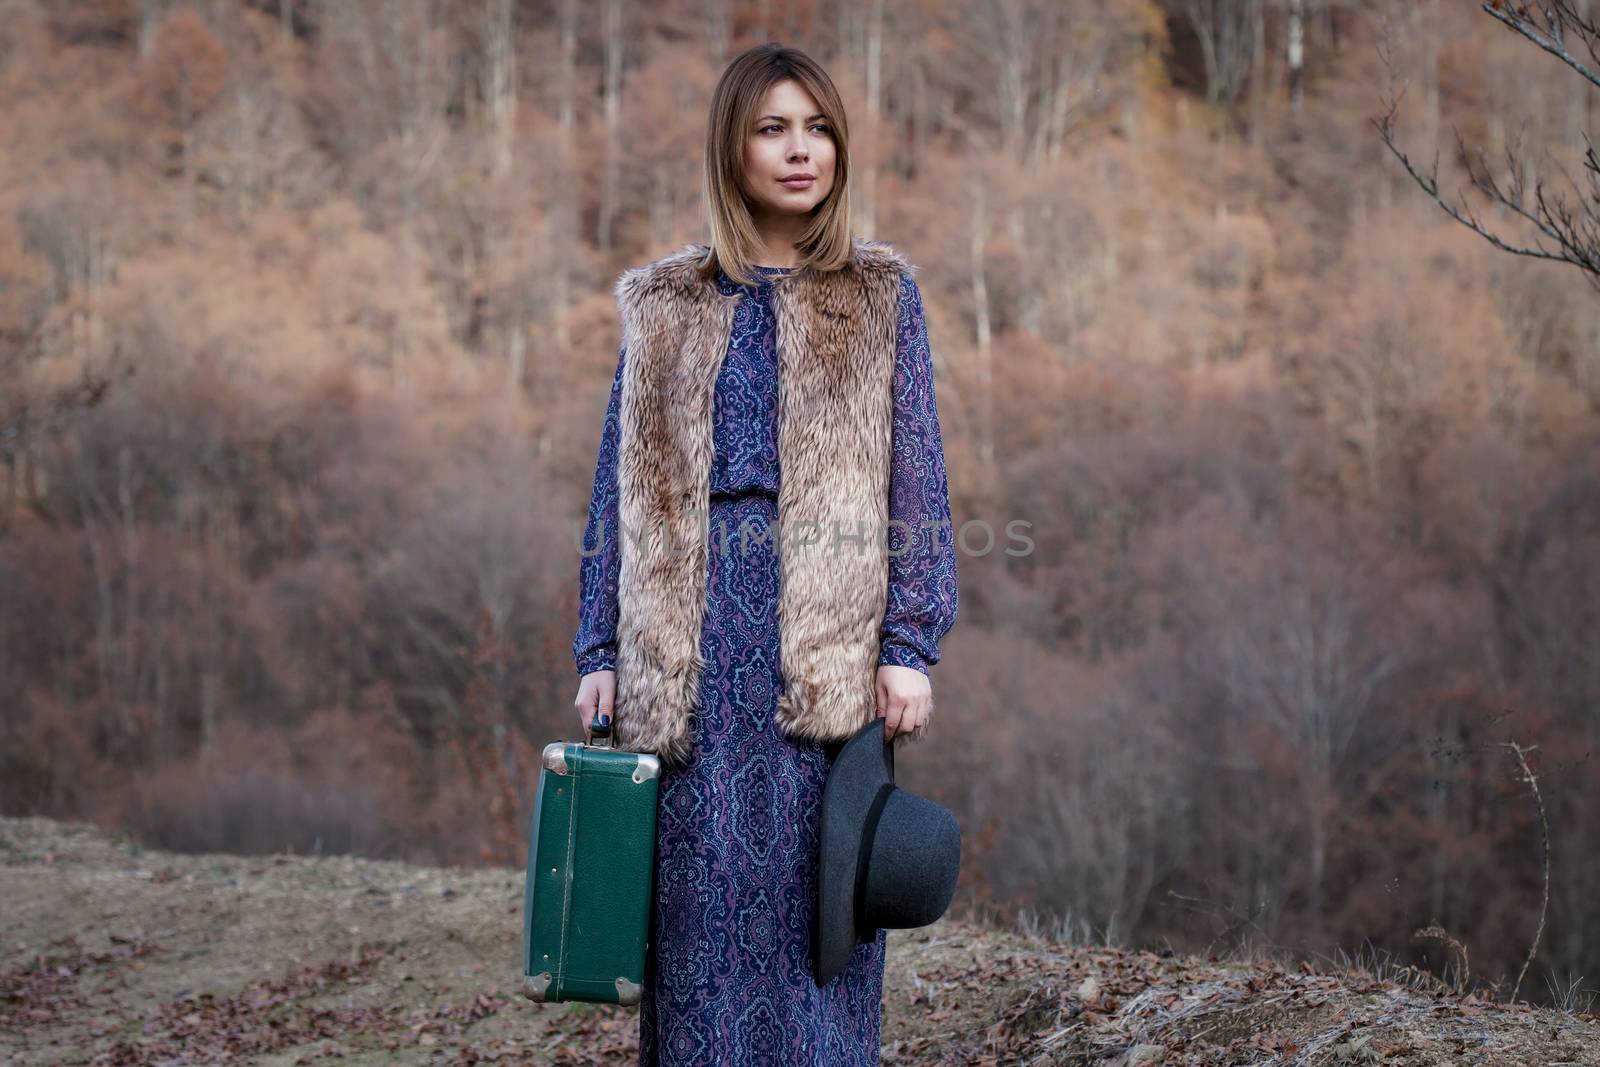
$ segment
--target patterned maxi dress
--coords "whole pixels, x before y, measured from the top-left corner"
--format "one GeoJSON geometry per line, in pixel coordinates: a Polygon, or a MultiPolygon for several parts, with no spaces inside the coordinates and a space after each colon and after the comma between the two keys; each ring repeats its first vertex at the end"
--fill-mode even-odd
{"type": "MultiPolygon", "coordinates": [[[[777,366],[770,277],[788,268],[760,268],[758,285],[744,287],[715,394],[706,605],[702,641],[705,659],[693,749],[686,767],[664,770],[660,786],[655,905],[640,1008],[641,1065],[815,1065],[878,1065],[886,931],[855,949],[846,968],[820,990],[813,979],[811,946],[821,794],[838,745],[793,744],[773,724],[781,685],[777,615],[780,576],[777,547],[763,534],[776,531],[779,482],[777,366]],[[751,535],[742,551],[738,530],[748,521],[751,535]]],[[[889,593],[879,662],[924,670],[939,661],[938,642],[953,624],[957,608],[957,579],[943,454],[922,302],[914,279],[902,272],[894,395],[890,517],[904,520],[920,540],[907,548],[904,527],[891,526],[889,593]]],[[[578,674],[615,667],[618,567],[616,471],[623,350],[610,393],[580,563],[580,622],[573,648],[578,674]]],[[[724,274],[716,280],[727,296],[740,291],[724,274]]]]}

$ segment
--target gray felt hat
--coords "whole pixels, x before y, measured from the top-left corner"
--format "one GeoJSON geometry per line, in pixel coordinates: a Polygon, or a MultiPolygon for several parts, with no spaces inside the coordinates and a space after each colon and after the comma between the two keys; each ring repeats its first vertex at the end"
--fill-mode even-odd
{"type": "Polygon", "coordinates": [[[822,987],[846,966],[856,945],[874,940],[878,929],[903,929],[929,925],[944,915],[955,890],[960,864],[960,830],[952,811],[894,785],[893,743],[883,741],[884,721],[880,718],[860,729],[839,751],[825,785],[821,809],[817,915],[813,928],[814,979],[822,987]]]}

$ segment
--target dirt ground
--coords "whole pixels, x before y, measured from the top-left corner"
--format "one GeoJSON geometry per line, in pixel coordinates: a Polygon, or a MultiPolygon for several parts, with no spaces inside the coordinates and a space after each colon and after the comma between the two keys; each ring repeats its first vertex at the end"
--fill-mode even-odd
{"type": "MultiPolygon", "coordinates": [[[[626,1065],[636,1063],[638,1010],[580,1004],[537,1005],[519,997],[521,870],[430,869],[344,857],[183,855],[154,852],[96,828],[37,819],[0,819],[0,1057],[6,1064],[450,1064],[626,1065]]],[[[947,919],[925,929],[890,932],[882,1050],[883,1064],[1103,1064],[1118,1067],[1164,1064],[1377,1064],[1600,1065],[1600,1025],[1594,1016],[1498,1004],[1444,990],[1402,986],[1361,973],[1329,975],[1267,962],[1204,961],[1158,953],[1069,946],[947,919]]]]}

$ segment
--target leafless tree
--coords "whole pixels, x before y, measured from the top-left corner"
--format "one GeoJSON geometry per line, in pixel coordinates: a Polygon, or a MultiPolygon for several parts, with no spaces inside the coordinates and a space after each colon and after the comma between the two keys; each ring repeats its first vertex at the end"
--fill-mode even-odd
{"type": "MultiPolygon", "coordinates": [[[[1557,164],[1573,191],[1575,202],[1563,194],[1547,192],[1543,179],[1534,179],[1530,200],[1528,185],[1529,160],[1522,155],[1516,138],[1509,139],[1505,152],[1505,177],[1496,177],[1482,151],[1469,151],[1456,130],[1457,157],[1466,169],[1472,186],[1484,197],[1532,227],[1537,233],[1531,245],[1495,234],[1468,204],[1449,201],[1439,190],[1437,157],[1430,171],[1424,175],[1396,142],[1396,124],[1402,91],[1396,92],[1391,39],[1382,41],[1384,60],[1392,78],[1385,114],[1373,121],[1384,143],[1423,190],[1449,215],[1504,251],[1528,257],[1568,263],[1580,269],[1591,286],[1600,292],[1600,159],[1586,134],[1582,176],[1575,179],[1557,164]]],[[[1544,5],[1507,4],[1504,0],[1483,0],[1480,9],[1540,49],[1564,63],[1593,86],[1600,86],[1600,29],[1588,14],[1586,0],[1550,0],[1544,5]]]]}
{"type": "Polygon", "coordinates": [[[1263,0],[1184,0],[1181,10],[1198,38],[1207,81],[1207,97],[1214,104],[1226,105],[1236,99],[1254,62],[1254,46],[1258,37],[1253,31],[1263,20],[1263,0]]]}
{"type": "Polygon", "coordinates": [[[117,355],[103,368],[85,364],[78,378],[67,385],[38,393],[27,386],[25,366],[31,352],[37,348],[38,328],[23,332],[0,331],[0,465],[6,470],[6,507],[0,511],[0,523],[24,497],[33,498],[34,469],[31,446],[40,439],[60,432],[74,419],[100,402],[109,390],[117,355]]]}
{"type": "Polygon", "coordinates": [[[170,6],[169,0],[137,0],[137,39],[138,51],[141,58],[148,56],[158,33],[160,24],[170,6]]]}
{"type": "Polygon", "coordinates": [[[1267,536],[1254,529],[1232,542],[1226,558],[1214,557],[1195,571],[1188,606],[1194,613],[1196,661],[1242,717],[1271,726],[1296,762],[1293,783],[1299,799],[1309,867],[1306,880],[1311,914],[1321,914],[1341,764],[1355,744],[1363,717],[1379,704],[1380,690],[1403,669],[1408,656],[1386,629],[1400,572],[1382,573],[1370,563],[1382,542],[1357,523],[1340,528],[1318,509],[1308,508],[1285,515],[1280,532],[1267,536]]]}
{"type": "Polygon", "coordinates": [[[605,144],[601,182],[602,189],[597,228],[597,244],[603,251],[612,248],[613,225],[617,210],[616,200],[621,166],[621,111],[626,52],[626,20],[629,8],[627,0],[605,0],[602,10],[604,66],[604,118],[605,144]]]}
{"type": "Polygon", "coordinates": [[[107,293],[115,281],[120,257],[113,238],[115,187],[105,166],[94,164],[72,174],[61,191],[30,198],[15,212],[24,251],[44,262],[47,269],[46,300],[64,310],[59,327],[64,336],[31,335],[45,354],[56,355],[69,350],[88,362],[99,358],[106,348],[107,328],[102,309],[107,293]]]}
{"type": "Polygon", "coordinates": [[[958,67],[937,76],[940,83],[949,82],[960,95],[989,103],[994,111],[971,120],[952,110],[938,117],[964,135],[972,149],[987,154],[1000,153],[1032,169],[1057,161],[1082,120],[1092,98],[1104,89],[1103,78],[1116,48],[1138,32],[1127,14],[1106,15],[1096,6],[1076,0],[1071,3],[1041,3],[1037,0],[1007,0],[997,6],[965,8],[950,21],[949,28],[966,46],[958,67]]]}
{"type": "Polygon", "coordinates": [[[482,69],[480,91],[486,103],[493,146],[493,174],[498,178],[510,168],[512,139],[517,107],[516,52],[517,28],[512,0],[488,0],[481,23],[482,69]]]}

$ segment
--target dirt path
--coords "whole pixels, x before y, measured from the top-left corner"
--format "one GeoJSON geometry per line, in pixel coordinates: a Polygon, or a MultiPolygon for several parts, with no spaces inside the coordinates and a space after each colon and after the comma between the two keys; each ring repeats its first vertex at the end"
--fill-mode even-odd
{"type": "MultiPolygon", "coordinates": [[[[583,1005],[535,1005],[517,995],[522,874],[520,870],[439,870],[348,858],[192,856],[150,852],[93,828],[33,819],[0,822],[0,1058],[9,1064],[451,1064],[627,1065],[637,1062],[637,1010],[583,1005]]],[[[1600,1064],[1600,1028],[1595,1019],[1413,990],[1371,979],[1107,949],[1073,948],[947,920],[920,931],[891,931],[882,1061],[887,1064],[1442,1064],[1600,1064]]]]}

